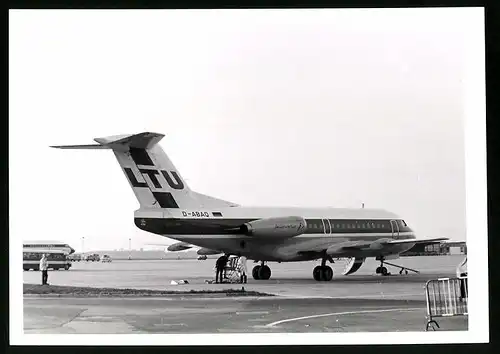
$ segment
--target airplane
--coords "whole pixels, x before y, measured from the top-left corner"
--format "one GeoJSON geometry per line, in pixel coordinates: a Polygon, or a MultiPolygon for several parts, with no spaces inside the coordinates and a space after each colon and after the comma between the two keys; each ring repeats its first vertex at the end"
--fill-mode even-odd
{"type": "MultiPolygon", "coordinates": [[[[166,135],[153,132],[118,135],[93,139],[98,144],[50,146],[61,149],[105,149],[112,150],[141,207],[134,212],[134,224],[141,230],[180,241],[168,250],[184,250],[194,245],[200,248],[198,254],[203,255],[224,253],[228,255],[244,256],[259,263],[251,272],[255,280],[268,280],[271,276],[271,268],[265,263],[274,262],[292,262],[321,260],[321,264],[313,268],[313,278],[317,281],[330,281],[333,277],[333,270],[326,262],[334,263],[334,258],[349,258],[344,275],[355,273],[361,267],[366,258],[373,257],[381,264],[376,269],[377,274],[390,275],[384,264],[386,260],[398,258],[400,254],[418,244],[439,243],[449,238],[416,239],[414,232],[402,218],[391,212],[381,209],[373,209],[273,207],[259,207],[245,206],[196,192],[191,189],[158,143],[166,135]]],[[[390,264],[404,270],[401,266],[390,264]]]]}

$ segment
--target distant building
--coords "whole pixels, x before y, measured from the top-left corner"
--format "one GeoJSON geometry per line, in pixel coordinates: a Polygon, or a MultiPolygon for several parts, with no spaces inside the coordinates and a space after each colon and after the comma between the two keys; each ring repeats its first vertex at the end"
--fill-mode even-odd
{"type": "Polygon", "coordinates": [[[462,241],[454,242],[456,241],[453,241],[440,244],[439,243],[428,245],[417,244],[408,251],[402,253],[401,256],[435,256],[444,255],[467,254],[467,250],[466,243],[462,241]]]}

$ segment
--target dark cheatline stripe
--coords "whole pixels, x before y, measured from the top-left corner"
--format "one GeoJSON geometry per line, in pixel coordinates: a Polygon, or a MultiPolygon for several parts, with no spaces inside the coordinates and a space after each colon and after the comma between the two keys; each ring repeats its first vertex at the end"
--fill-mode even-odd
{"type": "Polygon", "coordinates": [[[179,208],[178,204],[176,202],[171,193],[165,192],[152,192],[154,197],[158,202],[161,208],[179,208]]]}
{"type": "MultiPolygon", "coordinates": [[[[257,220],[248,218],[236,219],[228,219],[224,218],[220,219],[201,219],[147,218],[135,218],[135,222],[136,226],[147,231],[159,234],[200,235],[204,234],[208,235],[213,234],[234,234],[239,232],[234,229],[245,223],[257,220]],[[141,220],[145,220],[145,225],[141,225],[141,220]]],[[[383,233],[392,236],[392,230],[389,228],[372,227],[372,223],[381,225],[383,221],[390,222],[387,220],[364,220],[364,227],[347,227],[347,223],[355,223],[355,220],[339,220],[335,219],[330,221],[335,223],[335,227],[331,227],[331,235],[351,233],[363,234],[367,234],[366,237],[373,237],[369,234],[377,233],[379,234],[383,233]],[[336,228],[338,222],[340,228],[336,228]]],[[[319,221],[322,226],[321,219],[307,219],[308,229],[305,234],[324,234],[324,230],[321,227],[309,229],[310,226],[319,221]]],[[[412,230],[408,227],[401,227],[399,232],[411,232],[412,230]]]]}
{"type": "Polygon", "coordinates": [[[136,164],[137,165],[154,166],[154,163],[145,149],[135,148],[130,148],[130,153],[133,160],[136,164]]]}

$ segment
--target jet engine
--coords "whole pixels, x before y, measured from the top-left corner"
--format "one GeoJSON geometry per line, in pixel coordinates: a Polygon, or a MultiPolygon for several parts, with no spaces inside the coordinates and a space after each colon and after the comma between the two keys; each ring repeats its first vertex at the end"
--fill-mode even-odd
{"type": "Polygon", "coordinates": [[[291,216],[289,217],[280,217],[261,219],[246,223],[241,226],[240,229],[242,233],[248,236],[263,237],[281,237],[285,238],[298,236],[305,232],[306,228],[306,222],[304,218],[295,216],[291,216]]]}
{"type": "Polygon", "coordinates": [[[186,250],[191,248],[193,247],[189,244],[184,242],[177,242],[167,247],[167,250],[170,251],[181,251],[186,250]]]}

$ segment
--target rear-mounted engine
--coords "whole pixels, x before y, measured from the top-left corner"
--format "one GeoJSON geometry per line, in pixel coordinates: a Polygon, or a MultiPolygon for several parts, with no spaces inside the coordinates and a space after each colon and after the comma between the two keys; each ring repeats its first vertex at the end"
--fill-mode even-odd
{"type": "Polygon", "coordinates": [[[243,224],[240,228],[241,232],[247,236],[262,237],[281,237],[285,238],[298,236],[304,233],[307,227],[305,219],[301,217],[277,217],[275,218],[270,218],[257,220],[243,224]]]}

